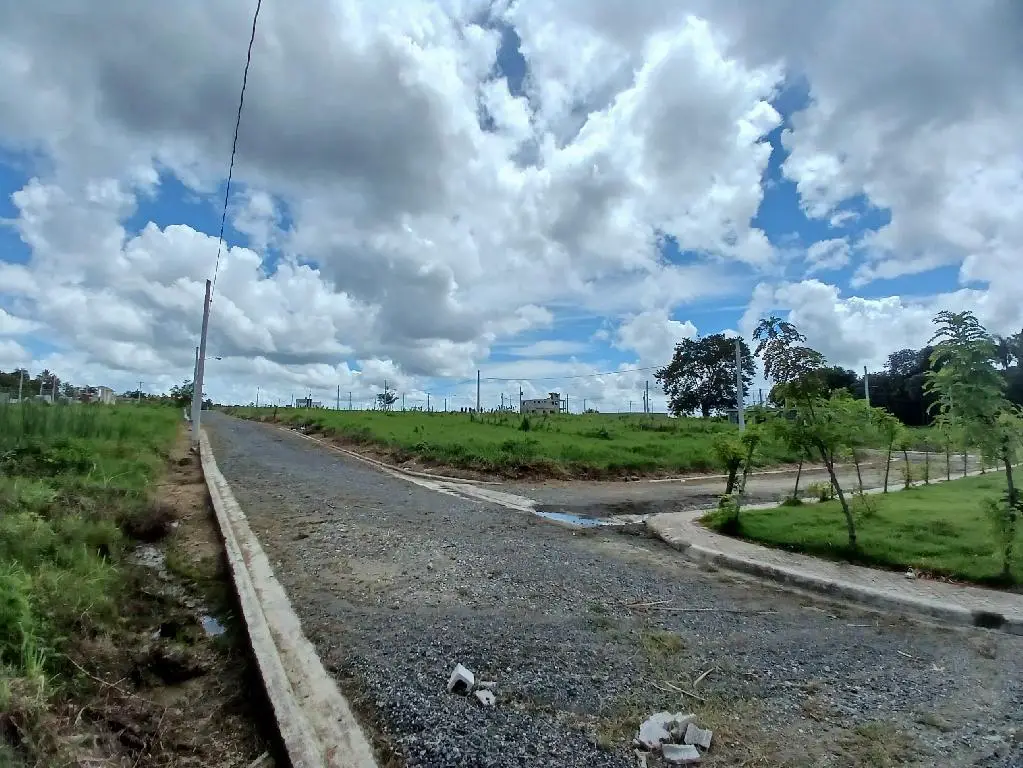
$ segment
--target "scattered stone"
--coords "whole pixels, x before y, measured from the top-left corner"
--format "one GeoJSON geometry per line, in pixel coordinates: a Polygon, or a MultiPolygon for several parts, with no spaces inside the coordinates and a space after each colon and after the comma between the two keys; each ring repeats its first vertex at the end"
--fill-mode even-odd
{"type": "Polygon", "coordinates": [[[496,703],[496,698],[493,692],[487,689],[480,689],[475,692],[475,696],[484,707],[493,707],[496,703]]]}
{"type": "Polygon", "coordinates": [[[478,685],[479,688],[485,689],[492,690],[496,689],[497,683],[494,681],[481,681],[478,685]]]}
{"type": "Polygon", "coordinates": [[[657,750],[663,742],[668,742],[671,738],[671,733],[659,722],[652,717],[644,721],[640,726],[637,738],[639,744],[649,750],[657,750]]]}
{"type": "Polygon", "coordinates": [[[905,578],[913,580],[917,578],[917,574],[913,568],[909,568],[905,574],[905,578]]]}
{"type": "Polygon", "coordinates": [[[665,761],[670,763],[688,765],[699,763],[701,759],[701,755],[695,746],[684,744],[664,744],[662,750],[662,755],[665,761]]]}
{"type": "Polygon", "coordinates": [[[695,718],[694,714],[672,713],[664,711],[653,714],[641,724],[637,738],[638,743],[650,750],[657,750],[661,743],[681,738],[687,727],[695,718]]]}
{"type": "Polygon", "coordinates": [[[647,753],[638,749],[634,751],[636,759],[636,764],[637,768],[648,768],[647,753]]]}
{"type": "Polygon", "coordinates": [[[710,749],[713,731],[708,729],[702,729],[693,722],[689,722],[687,726],[683,738],[683,743],[687,745],[694,745],[699,746],[706,750],[710,749]]]}
{"type": "Polygon", "coordinates": [[[447,685],[447,688],[449,692],[467,695],[473,688],[475,681],[474,674],[460,663],[458,663],[452,672],[447,685]]]}

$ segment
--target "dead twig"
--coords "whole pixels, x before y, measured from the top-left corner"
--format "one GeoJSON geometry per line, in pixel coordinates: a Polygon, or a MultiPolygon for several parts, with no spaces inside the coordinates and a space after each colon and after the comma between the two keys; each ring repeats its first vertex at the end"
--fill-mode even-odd
{"type": "Polygon", "coordinates": [[[706,702],[706,698],[705,698],[685,689],[679,687],[668,681],[663,681],[672,691],[694,698],[702,702],[706,702]]]}
{"type": "Polygon", "coordinates": [[[697,677],[692,683],[692,687],[695,688],[709,675],[718,669],[714,666],[709,668],[697,677]]]}
{"type": "Polygon", "coordinates": [[[268,751],[264,751],[264,752],[248,764],[247,768],[260,768],[269,760],[270,756],[268,751]]]}
{"type": "MultiPolygon", "coordinates": [[[[109,682],[93,674],[83,667],[70,656],[63,655],[69,661],[80,671],[91,679],[105,688],[111,689],[119,693],[124,696],[137,699],[156,708],[161,706],[150,700],[137,694],[121,688],[118,684],[109,682]]],[[[167,707],[162,707],[165,712],[167,707]]]]}

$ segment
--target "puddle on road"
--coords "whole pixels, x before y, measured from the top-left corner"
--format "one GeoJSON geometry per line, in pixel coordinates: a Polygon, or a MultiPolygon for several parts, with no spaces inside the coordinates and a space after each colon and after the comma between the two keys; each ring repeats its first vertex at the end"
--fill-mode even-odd
{"type": "Polygon", "coordinates": [[[534,514],[543,518],[572,525],[583,527],[596,527],[608,525],[610,521],[563,512],[550,511],[542,509],[535,509],[534,514]]]}
{"type": "Polygon", "coordinates": [[[222,635],[226,632],[226,628],[216,617],[206,614],[204,614],[199,617],[202,628],[208,637],[217,637],[222,635]]]}

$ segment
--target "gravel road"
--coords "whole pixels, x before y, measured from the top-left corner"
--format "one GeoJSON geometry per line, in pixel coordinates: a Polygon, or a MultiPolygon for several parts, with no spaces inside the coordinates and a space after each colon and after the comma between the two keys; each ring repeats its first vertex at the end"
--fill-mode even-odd
{"type": "Polygon", "coordinates": [[[1023,638],[979,630],[943,628],[796,595],[729,574],[703,570],[654,540],[599,531],[574,531],[502,508],[431,492],[332,453],[293,433],[212,413],[207,422],[219,465],[252,523],[314,644],[372,734],[384,766],[635,766],[630,740],[638,719],[661,709],[694,711],[716,738],[703,764],[765,766],[1023,766],[1023,638]],[[446,679],[456,661],[497,684],[497,708],[483,709],[472,699],[445,692],[446,679]],[[672,687],[696,692],[701,700],[673,691],[672,687]],[[645,608],[627,608],[629,602],[655,603],[645,608]],[[693,679],[714,668],[697,688],[693,679]]]}

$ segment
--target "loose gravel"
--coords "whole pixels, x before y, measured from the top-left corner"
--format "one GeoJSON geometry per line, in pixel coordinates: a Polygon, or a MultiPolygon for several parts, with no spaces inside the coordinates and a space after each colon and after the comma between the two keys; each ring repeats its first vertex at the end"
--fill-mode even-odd
{"type": "Polygon", "coordinates": [[[340,456],[293,433],[212,413],[207,422],[218,462],[272,561],[309,636],[372,735],[382,765],[438,767],[635,766],[631,739],[640,721],[657,710],[692,710],[716,735],[704,765],[815,766],[933,765],[1006,767],[1023,765],[1023,638],[980,630],[939,627],[801,596],[734,575],[700,568],[654,540],[595,530],[572,530],[506,509],[427,491],[340,456]],[[447,677],[459,661],[483,680],[496,680],[497,707],[483,709],[475,699],[446,692],[447,677]],[[697,689],[692,682],[713,667],[697,689]]]}

